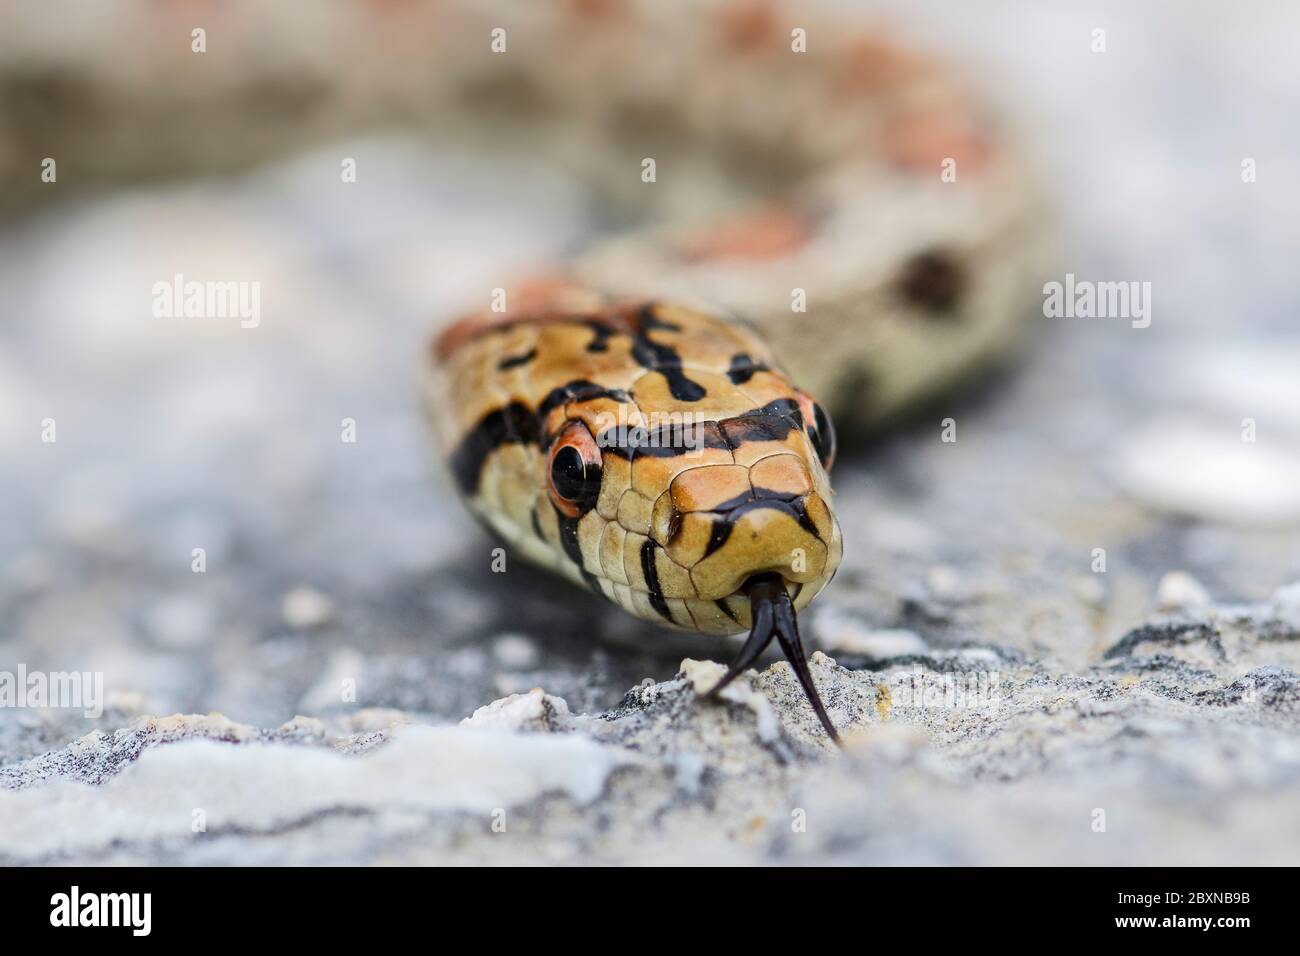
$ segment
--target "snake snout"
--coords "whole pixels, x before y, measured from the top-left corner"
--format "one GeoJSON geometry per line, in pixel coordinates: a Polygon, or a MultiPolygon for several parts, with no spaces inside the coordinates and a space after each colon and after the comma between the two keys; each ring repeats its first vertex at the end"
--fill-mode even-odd
{"type": "Polygon", "coordinates": [[[698,516],[709,522],[709,538],[703,554],[691,569],[691,577],[701,598],[717,600],[741,590],[746,580],[758,575],[777,574],[790,583],[803,584],[814,582],[829,574],[829,526],[833,519],[821,498],[815,492],[793,499],[753,498],[724,511],[698,516]],[[827,522],[828,531],[822,531],[812,516],[816,512],[827,522]]]}
{"type": "Polygon", "coordinates": [[[752,576],[773,573],[796,585],[828,580],[838,556],[830,545],[839,538],[835,520],[823,497],[816,491],[808,467],[795,455],[779,454],[750,465],[708,465],[690,469],[678,475],[655,508],[656,536],[674,562],[688,570],[698,598],[715,601],[737,593],[752,576]]]}

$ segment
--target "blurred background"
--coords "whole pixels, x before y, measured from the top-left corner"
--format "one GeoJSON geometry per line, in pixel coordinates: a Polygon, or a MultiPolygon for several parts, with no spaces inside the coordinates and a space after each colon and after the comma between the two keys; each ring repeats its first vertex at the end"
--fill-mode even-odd
{"type": "MultiPolygon", "coordinates": [[[[425,346],[435,325],[489,289],[616,226],[577,169],[539,162],[525,141],[482,144],[404,114],[397,78],[376,65],[373,84],[340,111],[317,110],[319,49],[331,18],[394,21],[370,34],[376,64],[420,46],[420,4],[320,4],[285,31],[239,35],[268,61],[264,85],[241,85],[221,70],[243,3],[9,4],[0,19],[0,544],[0,668],[103,670],[110,708],[97,723],[66,713],[0,710],[0,765],[58,747],[95,726],[111,731],[138,714],[215,711],[258,726],[355,709],[338,701],[339,679],[355,677],[362,706],[450,722],[503,695],[542,685],[577,712],[609,710],[640,680],[674,675],[683,646],[559,581],[513,567],[506,584],[489,570],[491,544],[466,516],[439,471],[418,398],[425,346]],[[157,319],[151,312],[154,283],[176,275],[259,280],[261,323],[157,319]],[[170,63],[178,89],[207,91],[164,122],[126,94],[159,34],[180,37],[170,63]],[[208,24],[210,80],[188,78],[190,22],[208,24]],[[57,156],[58,182],[43,183],[31,157],[57,156]],[[356,158],[356,183],[340,183],[340,157],[356,158]],[[356,443],[339,440],[344,419],[355,421],[356,443]],[[193,548],[205,551],[206,573],[193,573],[193,548]],[[42,441],[45,419],[56,421],[57,442],[42,441]]],[[[1300,7],[1268,3],[1038,4],[1027,2],[830,4],[964,65],[975,90],[1017,120],[1060,227],[1063,269],[1085,279],[1150,282],[1153,323],[1140,331],[1121,319],[1041,319],[1022,360],[960,404],[960,442],[938,442],[940,413],[888,432],[837,465],[838,508],[848,546],[840,577],[808,612],[805,638],[850,667],[906,650],[995,646],[1060,672],[1081,672],[1142,621],[1191,605],[1261,605],[1300,575],[1300,344],[1293,259],[1300,219],[1300,74],[1294,62],[1300,7]],[[1096,28],[1105,29],[1106,52],[1091,51],[1096,28]],[[1095,548],[1107,553],[1106,573],[1093,571],[1095,548]]],[[[431,58],[405,83],[437,82],[431,58]]]]}

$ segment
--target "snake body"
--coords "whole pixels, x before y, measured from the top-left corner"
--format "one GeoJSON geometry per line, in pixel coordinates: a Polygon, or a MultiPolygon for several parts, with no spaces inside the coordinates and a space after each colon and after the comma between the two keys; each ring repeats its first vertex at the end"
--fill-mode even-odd
{"type": "MultiPolygon", "coordinates": [[[[1009,351],[1035,294],[1046,230],[1029,169],[1000,117],[971,99],[962,76],[854,20],[770,0],[670,4],[659,0],[456,0],[422,3],[265,4],[242,0],[207,11],[215,55],[196,59],[183,45],[191,20],[147,2],[116,7],[108,24],[97,4],[84,4],[55,41],[20,4],[0,14],[0,77],[11,91],[0,117],[12,143],[0,163],[36,168],[42,155],[72,154],[120,179],[195,166],[230,167],[362,125],[377,105],[436,136],[516,150],[581,171],[612,208],[645,224],[548,266],[545,279],[509,289],[504,310],[472,314],[444,331],[433,350],[427,400],[457,485],[476,514],[531,560],[556,570],[643,618],[702,633],[770,630],[801,668],[793,611],[805,607],[831,578],[843,551],[826,472],[834,452],[828,411],[861,430],[888,420],[1009,351]],[[274,122],[249,119],[261,102],[280,103],[274,122]],[[115,117],[114,136],[95,135],[99,115],[115,117]]],[[[829,728],[803,667],[799,675],[829,728]]]]}

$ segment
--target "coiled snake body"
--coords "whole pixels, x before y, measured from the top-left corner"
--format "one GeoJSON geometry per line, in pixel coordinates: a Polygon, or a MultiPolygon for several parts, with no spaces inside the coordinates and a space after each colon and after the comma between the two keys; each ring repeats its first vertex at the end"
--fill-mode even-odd
{"type": "Polygon", "coordinates": [[[843,549],[827,479],[835,444],[827,412],[870,428],[1006,352],[1034,297],[1043,233],[1039,203],[1011,137],[998,118],[971,101],[960,77],[860,24],[765,0],[678,4],[654,0],[456,0],[403,4],[237,3],[212,9],[207,26],[214,53],[194,58],[174,34],[191,23],[149,3],[114,9],[112,26],[88,3],[53,45],[19,4],[0,15],[0,60],[9,88],[60,91],[23,80],[58,72],[76,103],[0,106],[0,120],[18,146],[0,154],[5,181],[26,182],[42,155],[70,155],[128,177],[195,165],[230,166],[362,124],[377,104],[446,140],[468,138],[566,164],[586,174],[614,208],[631,209],[648,224],[547,268],[544,279],[507,289],[506,308],[464,318],[442,333],[434,347],[428,401],[456,481],[474,511],[529,559],[550,566],[642,618],[705,633],[752,632],[729,680],[774,637],[781,641],[827,731],[834,734],[804,664],[794,617],[831,579],[843,549]],[[94,125],[62,119],[86,115],[86,101],[118,124],[113,137],[93,136],[94,125]],[[251,103],[297,103],[248,135],[251,103]]]}

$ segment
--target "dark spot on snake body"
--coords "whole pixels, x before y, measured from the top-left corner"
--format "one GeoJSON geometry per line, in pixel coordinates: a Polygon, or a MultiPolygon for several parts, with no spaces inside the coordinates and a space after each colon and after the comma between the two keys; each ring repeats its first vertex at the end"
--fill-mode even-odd
{"type": "Polygon", "coordinates": [[[593,319],[586,322],[593,332],[593,337],[586,347],[586,351],[593,353],[599,353],[608,351],[608,340],[618,331],[602,320],[598,319],[593,319]]]}
{"type": "Polygon", "coordinates": [[[518,356],[512,356],[504,358],[498,363],[498,370],[503,371],[523,366],[535,359],[538,353],[535,347],[526,353],[518,356]]]}
{"type": "Polygon", "coordinates": [[[769,366],[764,363],[755,362],[747,353],[737,353],[732,359],[727,374],[732,383],[738,385],[747,383],[756,372],[763,371],[770,371],[769,366]]]}
{"type": "Polygon", "coordinates": [[[654,541],[648,538],[642,545],[640,553],[641,565],[647,588],[650,602],[655,611],[667,621],[672,622],[671,613],[663,595],[657,572],[656,559],[656,546],[654,541]]]}
{"type": "Polygon", "coordinates": [[[609,389],[587,380],[575,380],[551,390],[539,405],[537,415],[538,421],[544,421],[551,411],[570,402],[588,401],[599,398],[608,398],[619,403],[629,403],[633,400],[626,391],[619,389],[609,389]]]}
{"type": "Polygon", "coordinates": [[[898,281],[898,289],[905,301],[936,317],[954,318],[967,282],[965,272],[954,255],[944,250],[932,249],[914,255],[905,265],[898,281]]]}
{"type": "Polygon", "coordinates": [[[532,529],[539,540],[546,541],[545,536],[541,526],[538,512],[536,506],[530,511],[532,529]]]}
{"type": "Polygon", "coordinates": [[[539,420],[528,407],[519,402],[512,402],[487,414],[468,433],[449,458],[449,464],[454,480],[465,495],[472,496],[476,493],[483,465],[492,453],[505,444],[539,444],[539,420]]]}

